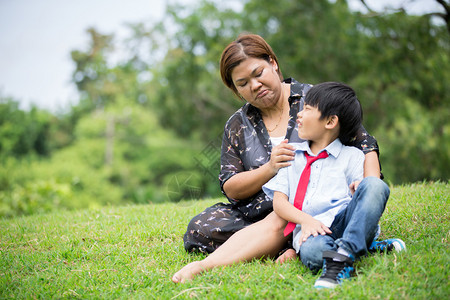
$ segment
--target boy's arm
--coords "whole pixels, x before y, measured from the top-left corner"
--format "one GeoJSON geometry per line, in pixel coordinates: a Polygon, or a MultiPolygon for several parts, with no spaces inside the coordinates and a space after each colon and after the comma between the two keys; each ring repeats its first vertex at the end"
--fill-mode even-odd
{"type": "Polygon", "coordinates": [[[273,199],[273,207],[276,214],[285,220],[291,222],[301,225],[301,232],[299,244],[301,245],[309,236],[314,235],[312,236],[331,234],[331,230],[321,222],[315,219],[308,214],[294,207],[288,200],[288,196],[281,192],[275,191],[273,199]]]}

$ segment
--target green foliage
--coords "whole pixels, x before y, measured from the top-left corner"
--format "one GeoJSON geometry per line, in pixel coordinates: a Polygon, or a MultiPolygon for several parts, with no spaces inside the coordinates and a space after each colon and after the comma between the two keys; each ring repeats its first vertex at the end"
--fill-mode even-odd
{"type": "Polygon", "coordinates": [[[169,6],[168,11],[169,20],[175,23],[179,29],[175,34],[171,47],[154,76],[154,81],[159,83],[155,106],[162,125],[172,127],[179,136],[193,138],[208,143],[222,133],[224,124],[229,117],[242,103],[233,99],[232,93],[222,84],[217,63],[225,45],[235,38],[236,34],[240,28],[236,19],[240,18],[239,14],[230,9],[221,10],[219,2],[202,1],[194,7],[188,8],[177,5],[169,6]]]}
{"type": "MultiPolygon", "coordinates": [[[[345,1],[264,1],[245,1],[242,11],[230,11],[216,1],[203,1],[191,11],[173,6],[169,13],[178,26],[177,43],[171,47],[162,67],[163,71],[154,78],[162,82],[157,110],[164,112],[158,116],[166,126],[175,127],[178,134],[183,135],[201,132],[205,129],[216,132],[223,123],[223,118],[216,117],[218,112],[215,105],[198,104],[200,100],[206,103],[233,103],[217,84],[221,80],[208,70],[217,70],[220,51],[241,32],[251,32],[260,34],[271,44],[278,56],[284,77],[293,77],[302,82],[315,83],[331,80],[345,82],[354,87],[363,105],[365,113],[365,128],[379,139],[384,175],[393,183],[419,181],[424,179],[445,180],[449,178],[448,138],[449,100],[449,90],[450,70],[444,67],[450,62],[450,37],[446,27],[432,22],[431,15],[417,16],[408,15],[403,11],[392,13],[366,14],[351,12],[345,1]],[[194,117],[188,120],[180,117],[176,111],[177,105],[194,117]],[[185,95],[194,100],[180,103],[179,94],[185,95]],[[202,85],[214,88],[202,94],[202,85]],[[213,116],[214,124],[208,117],[213,116]]],[[[225,107],[219,107],[223,115],[230,116],[229,110],[225,107]]]]}
{"type": "Polygon", "coordinates": [[[93,108],[94,107],[103,106],[114,94],[114,87],[110,82],[115,78],[112,76],[108,76],[110,72],[108,67],[106,58],[107,54],[111,52],[113,48],[112,42],[113,36],[100,34],[94,28],[90,28],[86,31],[89,33],[91,40],[91,44],[88,50],[84,52],[77,50],[71,52],[71,56],[76,65],[76,68],[73,74],[73,80],[77,87],[84,97],[88,97],[93,108]]]}
{"type": "Polygon", "coordinates": [[[293,77],[302,82],[315,83],[331,80],[345,82],[354,87],[363,105],[365,116],[364,125],[379,141],[383,171],[387,181],[394,184],[427,180],[447,180],[450,176],[450,144],[449,110],[450,78],[450,36],[446,27],[432,21],[431,15],[411,16],[403,12],[360,13],[350,11],[346,1],[264,0],[246,0],[238,8],[233,1],[203,0],[185,6],[172,3],[162,21],[128,25],[129,35],[122,41],[89,27],[87,47],[70,52],[75,66],[72,79],[80,94],[79,102],[65,113],[56,115],[34,108],[28,111],[20,110],[17,100],[0,96],[0,216],[10,216],[84,207],[96,207],[109,204],[142,203],[172,201],[221,195],[217,179],[219,169],[220,141],[226,119],[242,104],[221,82],[219,71],[219,59],[224,47],[242,32],[253,32],[261,35],[270,43],[278,57],[284,77],[293,77]]]}
{"type": "Polygon", "coordinates": [[[137,104],[124,102],[104,110],[97,110],[81,118],[74,129],[75,140],[72,145],[64,148],[45,160],[18,161],[10,159],[7,167],[0,172],[3,187],[0,193],[1,205],[0,216],[10,216],[46,212],[56,209],[71,209],[83,207],[93,208],[106,205],[116,205],[120,203],[142,203],[172,201],[196,198],[209,194],[218,194],[217,188],[211,190],[209,186],[218,184],[208,176],[204,176],[203,172],[192,158],[198,157],[202,149],[177,137],[159,127],[157,120],[151,111],[144,110],[137,104]]]}
{"type": "Polygon", "coordinates": [[[53,117],[50,113],[39,110],[34,107],[28,112],[20,110],[18,106],[18,102],[11,98],[0,96],[0,159],[8,156],[21,157],[28,155],[49,155],[51,144],[49,137],[49,132],[53,117]]]}
{"type": "Polygon", "coordinates": [[[436,182],[391,187],[391,196],[381,221],[382,238],[397,237],[405,241],[408,252],[401,254],[383,254],[364,257],[356,263],[357,276],[334,290],[317,290],[312,286],[317,277],[296,260],[280,265],[271,261],[259,260],[214,269],[185,284],[173,284],[170,279],[175,272],[187,263],[205,257],[186,253],[183,248],[182,235],[190,218],[218,200],[214,199],[173,203],[143,205],[62,212],[4,220],[0,220],[1,237],[0,242],[0,298],[57,298],[146,299],[197,298],[220,299],[228,298],[273,299],[314,299],[318,298],[361,299],[391,299],[393,294],[402,299],[444,299],[450,292],[448,283],[449,271],[449,184],[436,182]]]}
{"type": "Polygon", "coordinates": [[[345,82],[349,82],[352,77],[356,75],[355,70],[356,64],[355,53],[360,46],[360,42],[364,35],[359,32],[355,22],[355,14],[350,12],[345,1],[337,1],[333,3],[325,0],[313,1],[293,1],[285,0],[277,2],[263,0],[263,2],[257,1],[248,1],[244,11],[251,16],[243,20],[247,30],[260,34],[270,43],[278,57],[283,75],[287,77],[293,77],[302,82],[315,83],[332,80],[345,82]]]}
{"type": "MultiPolygon", "coordinates": [[[[405,95],[404,94],[402,103],[397,103],[397,115],[387,126],[381,123],[374,133],[379,138],[379,143],[384,150],[381,157],[385,173],[389,175],[387,181],[396,182],[418,181],[427,178],[434,180],[450,178],[450,158],[446,149],[450,148],[450,127],[447,120],[450,116],[448,112],[441,112],[438,114],[425,110],[422,105],[405,95]]],[[[396,93],[396,90],[391,90],[385,94],[396,93]]]]}
{"type": "Polygon", "coordinates": [[[0,194],[0,215],[8,217],[14,216],[18,214],[39,214],[51,211],[60,208],[62,202],[71,203],[73,202],[73,194],[70,185],[59,183],[52,181],[39,181],[35,182],[29,183],[24,186],[15,185],[9,193],[0,194]]]}

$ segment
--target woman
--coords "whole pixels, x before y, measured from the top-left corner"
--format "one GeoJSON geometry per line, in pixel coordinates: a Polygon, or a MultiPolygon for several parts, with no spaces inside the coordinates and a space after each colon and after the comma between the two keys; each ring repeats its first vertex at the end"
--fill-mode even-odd
{"type": "MultiPolygon", "coordinates": [[[[289,238],[282,235],[286,222],[273,212],[272,201],[260,188],[282,168],[288,166],[293,158],[293,148],[287,142],[301,142],[297,135],[296,116],[303,106],[303,98],[312,85],[299,83],[293,79],[283,80],[276,55],[264,39],[257,35],[248,34],[240,36],[226,47],[221,56],[220,69],[223,82],[238,96],[247,102],[226,122],[222,144],[220,182],[223,193],[229,200],[229,204],[219,203],[207,209],[192,219],[183,240],[187,252],[198,251],[211,254],[201,261],[189,263],[172,277],[173,282],[185,282],[201,272],[215,267],[263,257],[276,257],[285,246],[289,238]]],[[[364,177],[372,176],[381,177],[377,142],[361,127],[352,144],[365,152],[364,177]]],[[[296,256],[295,250],[289,249],[278,259],[282,261],[296,256]]],[[[380,184],[372,184],[369,193],[386,187],[380,179],[380,184]]]]}

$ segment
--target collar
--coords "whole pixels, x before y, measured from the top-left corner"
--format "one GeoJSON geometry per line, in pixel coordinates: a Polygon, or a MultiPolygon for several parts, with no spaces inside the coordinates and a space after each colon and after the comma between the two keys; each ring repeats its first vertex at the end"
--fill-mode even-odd
{"type": "Polygon", "coordinates": [[[298,99],[305,96],[310,87],[312,87],[312,86],[308,84],[304,84],[300,83],[293,78],[287,78],[283,80],[283,83],[290,84],[291,87],[289,100],[291,101],[294,99],[298,99]]]}
{"type": "MultiPolygon", "coordinates": [[[[343,145],[339,139],[337,138],[331,143],[326,147],[320,151],[318,152],[326,151],[329,153],[328,154],[336,158],[338,157],[342,149],[343,145]]],[[[309,155],[314,156],[309,146],[309,142],[308,141],[304,141],[304,142],[293,145],[295,146],[295,151],[300,151],[307,152],[309,155]]]]}

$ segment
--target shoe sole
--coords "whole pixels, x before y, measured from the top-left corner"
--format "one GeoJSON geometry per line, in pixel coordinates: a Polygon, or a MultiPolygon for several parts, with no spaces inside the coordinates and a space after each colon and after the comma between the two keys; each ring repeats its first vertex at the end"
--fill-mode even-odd
{"type": "Polygon", "coordinates": [[[406,251],[406,247],[405,243],[401,240],[397,240],[392,243],[392,246],[393,244],[395,250],[397,253],[401,252],[406,251]]]}

